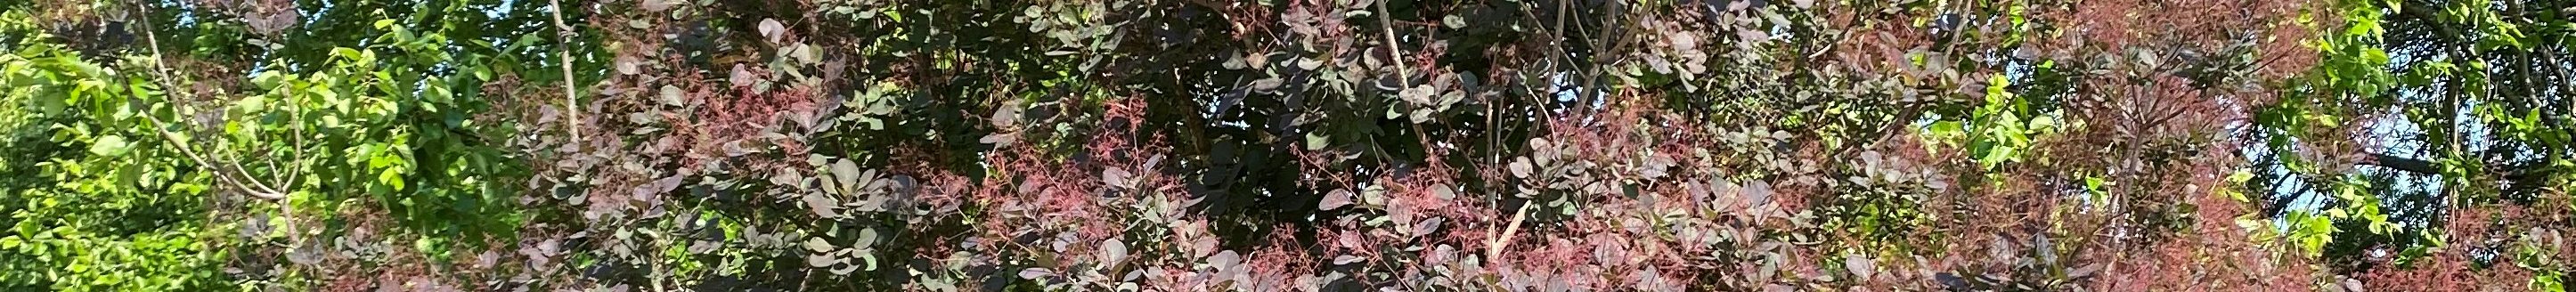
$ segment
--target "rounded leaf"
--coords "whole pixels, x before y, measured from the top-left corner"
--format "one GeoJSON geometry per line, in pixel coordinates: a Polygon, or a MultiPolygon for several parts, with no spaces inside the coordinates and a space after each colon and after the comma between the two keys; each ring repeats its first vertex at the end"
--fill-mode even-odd
{"type": "Polygon", "coordinates": [[[774,43],[783,41],[785,36],[786,30],[783,24],[775,19],[763,19],[758,25],[758,32],[769,41],[774,43]]]}
{"type": "Polygon", "coordinates": [[[1874,259],[1864,256],[1856,254],[1849,254],[1844,262],[1845,267],[1854,277],[1865,280],[1872,278],[1876,271],[1876,264],[1874,259]]]}
{"type": "Polygon", "coordinates": [[[811,237],[803,243],[803,246],[810,251],[817,253],[823,253],[837,249],[825,239],[821,237],[811,237]]]}
{"type": "Polygon", "coordinates": [[[673,85],[664,85],[659,89],[658,101],[668,106],[681,106],[685,104],[686,92],[680,88],[673,85]]]}
{"type": "Polygon", "coordinates": [[[1120,240],[1112,239],[1103,243],[1101,261],[1114,264],[1123,261],[1128,254],[1128,247],[1120,240]]]}
{"type": "Polygon", "coordinates": [[[1510,172],[1514,177],[1525,178],[1529,178],[1534,170],[1528,158],[1522,157],[1523,158],[1518,158],[1511,162],[1507,167],[1510,172]]]}
{"type": "Polygon", "coordinates": [[[831,173],[840,185],[855,188],[859,188],[863,186],[857,185],[861,171],[852,160],[842,159],[832,164],[831,173]]]}

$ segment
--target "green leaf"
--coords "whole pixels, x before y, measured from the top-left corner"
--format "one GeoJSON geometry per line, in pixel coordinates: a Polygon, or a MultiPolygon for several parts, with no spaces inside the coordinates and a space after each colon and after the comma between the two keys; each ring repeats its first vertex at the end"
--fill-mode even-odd
{"type": "Polygon", "coordinates": [[[2014,147],[2004,146],[1996,146],[1989,149],[1983,157],[1977,161],[1985,167],[1990,169],[2012,158],[2015,151],[2014,147]]]}
{"type": "Polygon", "coordinates": [[[364,55],[356,49],[344,47],[339,47],[331,49],[331,56],[342,58],[357,59],[364,55]]]}
{"type": "Polygon", "coordinates": [[[113,157],[122,155],[130,151],[131,146],[124,137],[116,135],[106,135],[99,137],[93,141],[89,149],[90,152],[96,155],[113,157]]]}
{"type": "Polygon", "coordinates": [[[393,190],[399,191],[405,188],[405,183],[400,173],[397,169],[387,169],[379,174],[378,181],[388,186],[393,190]]]}
{"type": "Polygon", "coordinates": [[[1941,121],[1930,124],[1927,130],[1928,136],[1939,137],[1955,137],[1965,134],[1961,123],[1957,121],[1941,121]]]}

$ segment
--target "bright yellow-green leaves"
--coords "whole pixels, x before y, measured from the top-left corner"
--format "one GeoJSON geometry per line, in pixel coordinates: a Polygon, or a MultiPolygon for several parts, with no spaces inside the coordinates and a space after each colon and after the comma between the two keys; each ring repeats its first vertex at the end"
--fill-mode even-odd
{"type": "Polygon", "coordinates": [[[2004,74],[1994,74],[1988,80],[1984,93],[1984,103],[1976,108],[1965,125],[1969,134],[1969,149],[1979,164],[1990,170],[1998,167],[2005,163],[2019,161],[2031,145],[2034,135],[2049,133],[2058,127],[2054,119],[2046,114],[2033,112],[2028,99],[2010,91],[2011,79],[2004,74]]]}
{"type": "MultiPolygon", "coordinates": [[[[0,97],[0,148],[11,152],[0,165],[0,222],[13,222],[0,237],[0,290],[59,291],[186,291],[211,290],[226,285],[214,268],[223,262],[220,251],[196,239],[204,229],[199,218],[209,177],[189,173],[190,166],[162,143],[158,129],[142,122],[144,115],[170,118],[174,112],[135,105],[159,102],[157,86],[129,71],[102,69],[61,46],[29,38],[2,45],[16,50],[0,53],[0,97]]],[[[27,15],[15,11],[0,14],[0,34],[43,36],[26,23],[27,15]]],[[[129,64],[145,61],[137,58],[123,58],[129,64]]]]}
{"type": "MultiPolygon", "coordinates": [[[[463,74],[490,70],[448,58],[451,47],[441,35],[413,33],[387,21],[376,26],[387,31],[367,45],[329,49],[329,62],[311,67],[270,66],[251,75],[239,90],[166,90],[191,87],[196,80],[163,80],[157,56],[127,56],[108,66],[90,62],[44,38],[17,39],[14,51],[0,54],[0,83],[14,85],[0,95],[0,136],[42,138],[0,140],[10,151],[58,150],[32,168],[0,168],[11,179],[0,179],[0,211],[16,232],[0,236],[0,289],[163,291],[231,290],[219,274],[222,251],[233,245],[273,244],[271,236],[212,244],[191,239],[229,234],[230,219],[206,213],[208,200],[261,200],[244,194],[277,194],[293,200],[292,205],[251,204],[243,211],[281,217],[281,212],[328,214],[349,203],[380,203],[419,233],[444,240],[511,227],[496,182],[513,181],[514,165],[496,164],[498,153],[468,117],[483,110],[481,100],[453,89],[472,85],[463,74]]],[[[12,34],[23,33],[25,16],[11,11],[0,22],[12,34]]],[[[421,252],[441,258],[452,244],[430,244],[421,252]]]]}

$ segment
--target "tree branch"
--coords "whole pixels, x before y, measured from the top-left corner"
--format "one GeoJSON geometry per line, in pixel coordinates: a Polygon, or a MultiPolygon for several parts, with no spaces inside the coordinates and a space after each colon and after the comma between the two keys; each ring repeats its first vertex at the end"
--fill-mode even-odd
{"type": "Polygon", "coordinates": [[[2429,175],[2437,175],[2442,174],[2434,162],[2424,160],[2402,157],[2380,153],[2370,153],[2355,164],[2360,165],[2371,165],[2390,169],[2429,175]]]}
{"type": "Polygon", "coordinates": [[[1532,205],[1538,203],[1534,201],[1525,201],[1516,211],[1509,223],[1498,237],[1490,238],[1486,255],[1486,263],[1501,263],[1501,255],[1516,236],[1522,225],[1528,217],[1528,213],[1532,205]]]}
{"type": "MultiPolygon", "coordinates": [[[[156,129],[168,125],[151,113],[139,114],[152,123],[159,137],[176,148],[187,158],[193,161],[202,169],[213,172],[219,180],[248,191],[254,197],[273,200],[286,198],[284,192],[247,176],[247,170],[236,163],[230,165],[238,174],[224,171],[219,166],[192,149],[171,131],[156,129]],[[236,179],[236,175],[243,176],[236,179]]],[[[145,15],[138,18],[152,54],[153,73],[155,78],[154,83],[161,86],[166,92],[179,90],[167,84],[160,84],[170,80],[167,67],[163,61],[164,57],[157,42],[157,34],[151,25],[149,10],[142,10],[145,15]]],[[[149,5],[137,5],[145,8],[149,5]]]]}
{"type": "MultiPolygon", "coordinates": [[[[2359,161],[2355,162],[2356,165],[2368,165],[2424,175],[2443,175],[2437,163],[2425,160],[2396,156],[2382,153],[2369,153],[2359,161]]],[[[2519,184],[2543,177],[2548,171],[2544,169],[2504,169],[2499,172],[2502,180],[2519,184]]]]}
{"type": "Polygon", "coordinates": [[[575,35],[572,27],[565,24],[562,14],[564,7],[560,5],[560,0],[549,0],[550,5],[554,6],[552,13],[553,21],[558,30],[558,36],[560,40],[559,61],[564,80],[565,101],[568,118],[566,125],[572,143],[578,146],[581,142],[579,127],[583,124],[580,115],[577,94],[577,85],[572,64],[573,60],[570,52],[572,39],[575,35]]]}

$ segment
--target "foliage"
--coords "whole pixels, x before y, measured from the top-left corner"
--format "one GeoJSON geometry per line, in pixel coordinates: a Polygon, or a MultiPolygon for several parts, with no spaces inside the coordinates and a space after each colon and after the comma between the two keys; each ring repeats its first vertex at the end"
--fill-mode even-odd
{"type": "Polygon", "coordinates": [[[0,2],[0,84],[0,224],[0,290],[302,290],[1101,291],[2050,290],[2565,290],[2572,159],[2568,8],[2552,1],[1954,0],[1950,1],[882,0],[390,1],[37,1],[0,2]]]}

